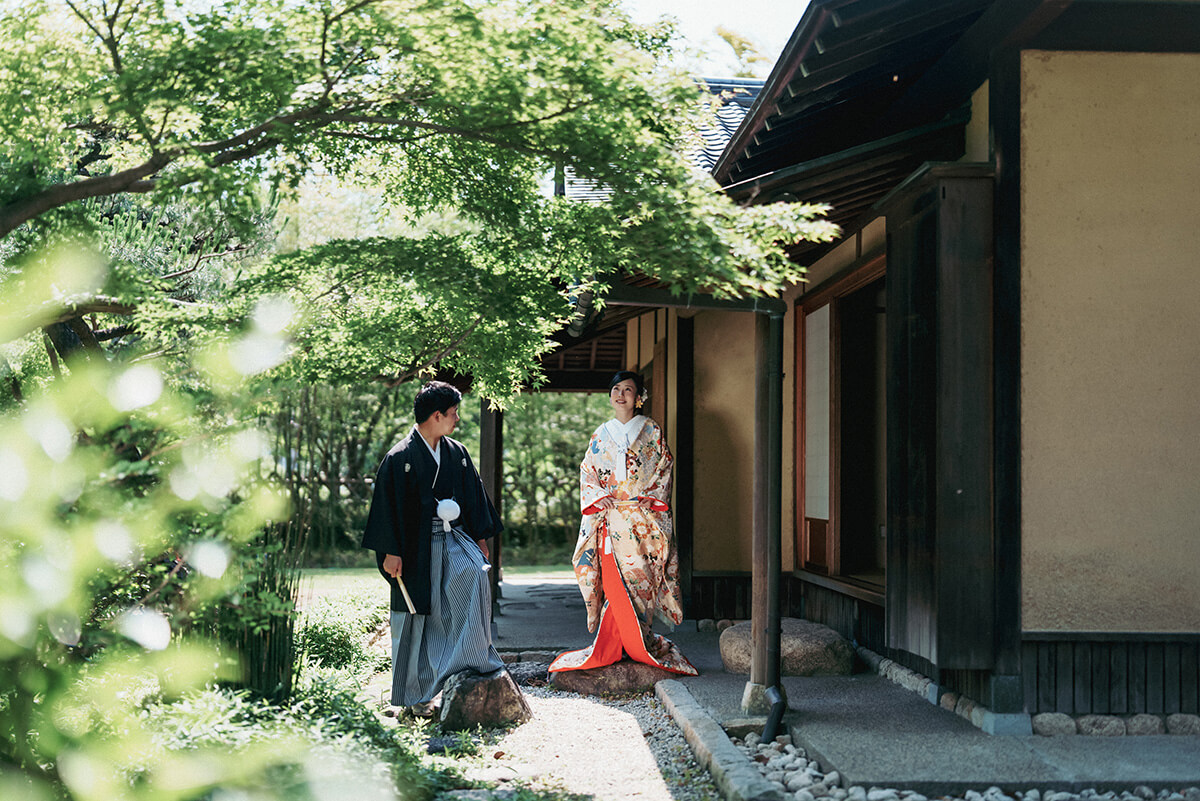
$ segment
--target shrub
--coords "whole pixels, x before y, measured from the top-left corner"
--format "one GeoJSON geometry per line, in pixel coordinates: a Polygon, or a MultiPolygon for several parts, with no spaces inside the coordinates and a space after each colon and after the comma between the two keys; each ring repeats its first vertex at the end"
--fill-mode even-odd
{"type": "Polygon", "coordinates": [[[359,675],[388,669],[390,665],[390,654],[373,650],[369,646],[373,639],[385,637],[389,614],[387,605],[372,599],[345,595],[319,599],[304,613],[299,634],[299,650],[301,660],[323,668],[345,669],[359,675]]]}

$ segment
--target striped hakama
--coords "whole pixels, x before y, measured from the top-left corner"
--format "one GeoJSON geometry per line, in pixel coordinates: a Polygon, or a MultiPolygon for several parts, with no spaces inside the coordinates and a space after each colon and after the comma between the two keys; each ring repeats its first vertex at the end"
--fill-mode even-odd
{"type": "Polygon", "coordinates": [[[490,639],[490,587],[488,565],[476,543],[458,526],[445,533],[441,519],[432,520],[431,579],[431,608],[428,616],[392,611],[391,616],[393,678],[391,703],[395,706],[410,706],[431,701],[451,675],[470,670],[483,675],[505,667],[490,639]]]}

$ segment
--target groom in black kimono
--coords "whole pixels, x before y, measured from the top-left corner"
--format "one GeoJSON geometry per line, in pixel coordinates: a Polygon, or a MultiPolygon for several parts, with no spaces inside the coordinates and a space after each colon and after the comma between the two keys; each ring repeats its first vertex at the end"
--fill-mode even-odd
{"type": "Polygon", "coordinates": [[[413,405],[417,423],[407,437],[389,451],[379,466],[362,546],[375,551],[380,571],[391,587],[393,666],[392,705],[408,707],[417,714],[428,714],[447,677],[465,669],[487,674],[504,666],[490,642],[490,587],[487,571],[488,540],[503,528],[464,445],[450,438],[457,424],[461,392],[446,383],[433,381],[421,388],[413,405]],[[397,578],[402,580],[413,605],[411,614],[397,578]],[[437,516],[440,501],[444,518],[437,516]]]}

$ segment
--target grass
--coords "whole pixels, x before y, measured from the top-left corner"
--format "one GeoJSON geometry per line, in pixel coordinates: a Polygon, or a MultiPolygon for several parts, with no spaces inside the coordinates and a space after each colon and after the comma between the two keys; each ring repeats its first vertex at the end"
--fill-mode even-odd
{"type": "Polygon", "coordinates": [[[296,591],[298,604],[302,607],[310,606],[316,599],[339,595],[365,595],[376,593],[382,597],[388,595],[388,588],[378,570],[372,567],[330,567],[328,568],[306,568],[300,571],[300,582],[296,591]]]}
{"type": "Polygon", "coordinates": [[[558,565],[530,565],[504,566],[503,571],[505,577],[536,578],[573,578],[574,574],[572,565],[568,564],[558,565]]]}
{"type": "MultiPolygon", "coordinates": [[[[317,598],[341,595],[363,595],[378,594],[381,598],[388,595],[387,587],[376,568],[307,568],[302,570],[298,590],[299,605],[303,608],[309,607],[317,598]]],[[[521,565],[504,567],[505,578],[561,580],[574,578],[573,567],[568,564],[555,565],[521,565]]]]}

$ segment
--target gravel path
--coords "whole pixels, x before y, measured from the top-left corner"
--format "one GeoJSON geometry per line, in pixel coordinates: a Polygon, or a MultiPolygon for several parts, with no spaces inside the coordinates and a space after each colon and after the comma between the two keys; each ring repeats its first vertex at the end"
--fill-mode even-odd
{"type": "Polygon", "coordinates": [[[697,764],[686,741],[664,706],[651,693],[621,698],[605,699],[554,690],[535,680],[527,684],[522,677],[525,696],[534,713],[531,720],[485,743],[476,757],[459,763],[466,777],[492,786],[494,790],[459,790],[444,794],[440,799],[503,799],[518,787],[553,793],[584,796],[597,801],[718,801],[721,797],[708,773],[697,764]]]}

